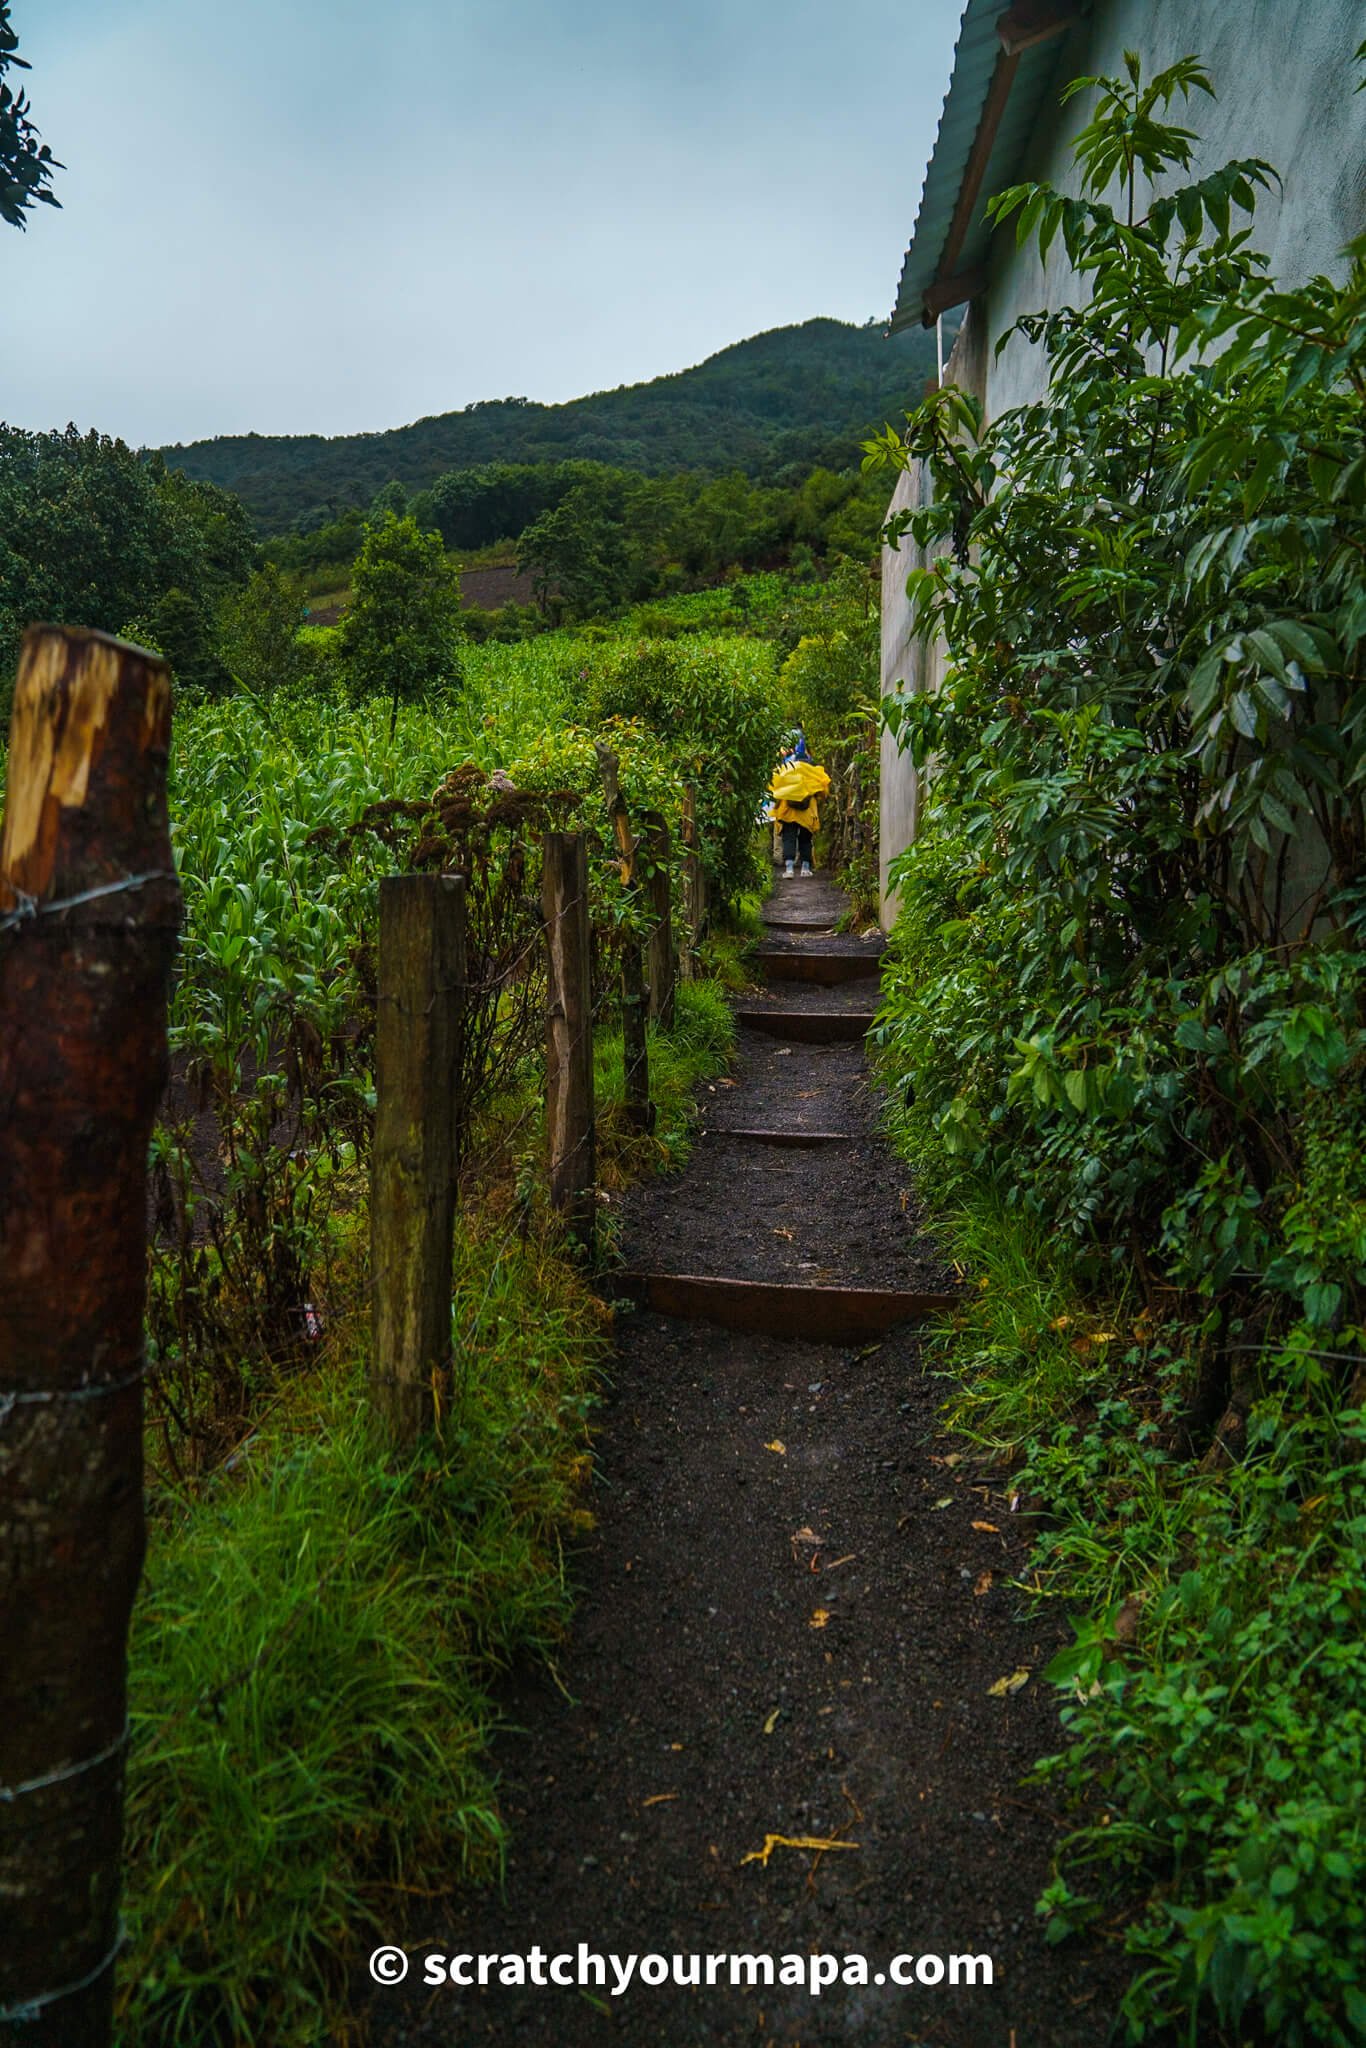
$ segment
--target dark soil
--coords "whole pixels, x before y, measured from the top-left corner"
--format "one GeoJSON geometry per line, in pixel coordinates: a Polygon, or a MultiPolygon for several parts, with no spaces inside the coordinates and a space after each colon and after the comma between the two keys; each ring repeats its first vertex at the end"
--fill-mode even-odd
{"type": "MultiPolygon", "coordinates": [[[[414,1958],[407,1984],[369,2000],[376,2048],[461,2048],[474,2042],[550,2048],[863,2045],[867,2048],[1099,2048],[1108,2040],[1125,1973],[1112,1948],[1047,1948],[1034,1914],[1060,1824],[1023,1774],[1061,1739],[1054,1694],[1039,1674],[1069,1631],[1012,1584],[1026,1568],[1030,1533],[1008,1489],[938,1426],[946,1385],[925,1371],[913,1331],[856,1349],[759,1339],[641,1313],[621,1319],[612,1393],[599,1417],[594,1533],[575,1561],[579,1613],[556,1676],[524,1671],[509,1686],[500,1759],[511,1845],[504,1889],[421,1906],[393,1936],[414,1958]],[[425,1955],[575,1953],[582,1941],[596,1954],[866,1956],[870,1982],[811,1996],[806,1988],[699,1988],[431,1990],[423,1984],[425,1955]],[[895,1955],[990,1955],[992,1987],[899,1988],[875,1978],[895,1955]],[[821,1852],[769,1844],[773,1834],[847,1843],[821,1852]]],[[[860,1047],[779,1046],[746,1032],[734,1083],[705,1096],[707,1119],[754,1126],[794,1115],[853,1134],[841,1146],[789,1153],[707,1132],[684,1175],[631,1197],[625,1241],[631,1264],[749,1277],[943,1284],[903,1170],[877,1138],[860,1047]]]]}
{"type": "Polygon", "coordinates": [[[761,944],[763,951],[829,954],[877,961],[885,949],[885,942],[882,938],[832,932],[827,926],[817,925],[802,930],[786,925],[779,927],[767,927],[761,944]]]}
{"type": "Polygon", "coordinates": [[[831,986],[775,979],[764,988],[746,994],[740,1007],[770,1007],[782,1010],[801,1009],[825,1012],[872,1012],[876,1007],[880,987],[875,974],[831,986]]]}
{"type": "MultiPolygon", "coordinates": [[[[756,1032],[744,1032],[733,1087],[717,1084],[715,1121],[707,1094],[703,1131],[687,1173],[662,1182],[629,1208],[622,1242],[626,1265],[763,1281],[935,1290],[953,1285],[939,1254],[918,1228],[919,1212],[907,1171],[875,1136],[875,1108],[861,1046],[785,1046],[756,1032]],[[725,1137],[725,1125],[764,1129],[797,1127],[850,1133],[849,1141],[815,1151],[780,1148],[725,1137]]],[[[813,997],[833,993],[797,984],[791,988],[793,1007],[814,1008],[813,997]]],[[[872,1001],[876,983],[865,986],[865,1002],[872,1001]]]]}
{"type": "Polygon", "coordinates": [[[485,610],[497,609],[510,602],[529,606],[535,599],[534,580],[529,572],[519,571],[514,563],[464,569],[460,576],[462,602],[468,607],[485,610]]]}

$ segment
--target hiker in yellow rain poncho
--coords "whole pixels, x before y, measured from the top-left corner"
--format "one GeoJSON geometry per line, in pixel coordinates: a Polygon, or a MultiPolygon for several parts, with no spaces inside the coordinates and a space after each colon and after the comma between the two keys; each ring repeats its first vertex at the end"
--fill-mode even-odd
{"type": "Polygon", "coordinates": [[[812,839],[820,824],[817,799],[831,788],[828,772],[811,761],[803,732],[795,731],[770,783],[771,816],[781,826],[784,873],[789,877],[797,873],[804,877],[812,877],[812,839]]]}

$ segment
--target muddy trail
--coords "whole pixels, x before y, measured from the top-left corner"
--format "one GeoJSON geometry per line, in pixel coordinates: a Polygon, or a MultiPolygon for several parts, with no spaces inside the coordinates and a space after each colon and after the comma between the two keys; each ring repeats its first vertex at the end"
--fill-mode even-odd
{"type": "MultiPolygon", "coordinates": [[[[578,1613],[556,1675],[525,1672],[509,1683],[498,1760],[511,1843],[504,1887],[416,1908],[401,1938],[413,1961],[407,1981],[368,2000],[375,2048],[595,2048],[614,2041],[636,2048],[817,2048],[840,2042],[876,2048],[1100,2048],[1110,2037],[1125,1972],[1113,1946],[1047,1948],[1034,1911],[1061,1824],[1023,1774],[1060,1740],[1055,1697],[1039,1674],[1070,1631],[1011,1585],[1025,1567],[1030,1534],[1005,1482],[939,1426],[946,1383],[923,1369],[914,1323],[821,1344],[638,1311],[620,1316],[613,1384],[598,1420],[595,1528],[575,1562],[578,1613]],[[576,1955],[582,1943],[594,1954],[702,1958],[700,1985],[561,1988],[494,1980],[483,1990],[424,1983],[427,1955],[576,1955]],[[808,1958],[866,1958],[867,1983],[731,1985],[729,1956],[808,1958]],[[892,1958],[991,1957],[991,1985],[890,1981],[892,1958]],[[838,1846],[798,1848],[774,1838],[811,1838],[838,1846]],[[705,1958],[727,1957],[708,1987],[705,1958]]],[[[803,1041],[772,1014],[741,1027],[738,1063],[703,1099],[703,1128],[687,1170],[631,1197],[622,1247],[631,1269],[805,1286],[943,1289],[954,1284],[923,1230],[909,1177],[878,1136],[859,1019],[875,1005],[878,942],[828,936],[842,902],[820,877],[775,883],[764,952],[854,956],[858,979],[813,982],[770,956],[766,992],[737,1008],[849,1018],[854,1035],[803,1041]],[[792,1143],[743,1134],[780,1129],[792,1143]]]]}

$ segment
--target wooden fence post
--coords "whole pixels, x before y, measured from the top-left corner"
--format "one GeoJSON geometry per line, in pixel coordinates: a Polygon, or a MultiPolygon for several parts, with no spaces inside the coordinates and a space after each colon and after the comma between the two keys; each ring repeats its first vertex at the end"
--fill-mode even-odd
{"type": "Polygon", "coordinates": [[[665,819],[658,812],[648,812],[641,818],[644,829],[643,845],[651,865],[646,884],[654,922],[648,943],[649,1015],[667,1029],[674,1023],[676,972],[672,925],[672,881],[670,869],[670,836],[665,819]]]}
{"type": "Polygon", "coordinates": [[[582,833],[549,832],[543,842],[543,911],[547,937],[548,971],[546,1038],[546,1092],[551,1198],[555,1207],[566,1214],[575,1237],[591,1251],[595,1230],[596,1175],[592,1027],[591,947],[586,840],[582,833]]]}
{"type": "Polygon", "coordinates": [[[707,909],[705,872],[701,861],[700,840],[696,816],[696,785],[689,782],[684,793],[681,836],[684,848],[684,895],[686,942],[683,954],[683,974],[686,979],[696,979],[698,968],[698,950],[705,934],[707,909]]]}
{"type": "Polygon", "coordinates": [[[0,1704],[0,2038],[42,2048],[104,2048],[110,2039],[122,1840],[128,1622],[143,1559],[143,1397],[148,1141],[167,1070],[166,1006],[181,905],[167,826],[166,767],[171,727],[170,675],[160,658],[92,631],[41,626],[24,634],[12,717],[7,800],[0,846],[0,1704]]]}
{"type": "Polygon", "coordinates": [[[410,1448],[435,1418],[435,1380],[450,1364],[452,1251],[455,1206],[457,1066],[465,968],[463,880],[456,877],[414,874],[384,877],[380,883],[378,1002],[375,1057],[376,1105],[371,1194],[372,1298],[372,1369],[391,1436],[400,1449],[410,1448]]]}

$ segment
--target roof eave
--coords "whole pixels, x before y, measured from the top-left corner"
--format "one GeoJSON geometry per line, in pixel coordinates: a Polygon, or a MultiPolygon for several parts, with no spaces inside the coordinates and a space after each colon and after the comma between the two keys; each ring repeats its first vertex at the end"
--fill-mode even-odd
{"type": "Polygon", "coordinates": [[[919,323],[930,327],[941,313],[976,296],[986,285],[986,266],[976,251],[967,263],[961,261],[971,230],[980,223],[979,208],[989,167],[1025,56],[1065,35],[1081,17],[1086,0],[969,0],[962,19],[953,72],[925,182],[912,241],[906,255],[889,334],[919,323]],[[993,29],[994,60],[988,70],[983,64],[984,34],[993,29]],[[962,132],[970,122],[973,133],[966,159],[960,161],[962,132]]]}

